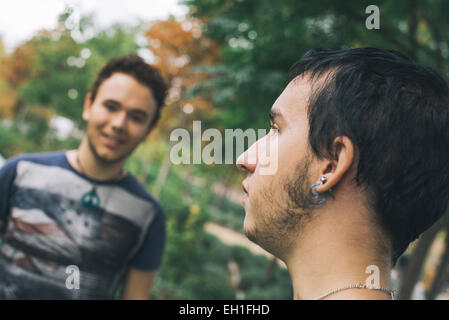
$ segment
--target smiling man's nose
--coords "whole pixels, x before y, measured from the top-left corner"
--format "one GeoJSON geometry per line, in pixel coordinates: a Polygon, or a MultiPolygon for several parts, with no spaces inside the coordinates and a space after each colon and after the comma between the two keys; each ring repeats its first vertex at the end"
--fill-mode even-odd
{"type": "Polygon", "coordinates": [[[126,127],[126,116],[127,116],[125,112],[122,112],[115,115],[112,122],[112,127],[117,130],[124,130],[126,127]]]}
{"type": "Polygon", "coordinates": [[[243,172],[252,173],[255,171],[257,164],[257,142],[255,142],[250,148],[240,155],[236,161],[236,165],[239,170],[243,172]]]}

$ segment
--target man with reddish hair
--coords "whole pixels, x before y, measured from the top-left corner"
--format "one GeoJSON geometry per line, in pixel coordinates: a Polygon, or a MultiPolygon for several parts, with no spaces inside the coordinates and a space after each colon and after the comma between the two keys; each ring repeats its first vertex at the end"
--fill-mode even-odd
{"type": "Polygon", "coordinates": [[[158,70],[147,64],[137,55],[112,59],[101,71],[84,102],[83,118],[87,123],[86,134],[77,150],[21,155],[7,161],[0,170],[0,228],[3,241],[0,250],[0,299],[114,299],[122,287],[121,297],[125,299],[148,299],[153,280],[160,265],[165,241],[165,219],[161,206],[132,175],[123,169],[124,161],[147,136],[158,120],[166,96],[167,88],[158,70]]]}

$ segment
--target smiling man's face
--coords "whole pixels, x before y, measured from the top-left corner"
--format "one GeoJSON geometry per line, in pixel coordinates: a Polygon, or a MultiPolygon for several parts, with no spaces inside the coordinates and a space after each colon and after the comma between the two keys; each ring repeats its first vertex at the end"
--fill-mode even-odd
{"type": "Polygon", "coordinates": [[[308,132],[309,128],[306,108],[311,88],[308,77],[299,77],[289,83],[270,110],[271,125],[272,129],[268,135],[259,140],[237,159],[237,167],[248,174],[242,184],[247,194],[242,201],[246,212],[244,227],[246,236],[270,252],[281,258],[286,255],[297,237],[306,217],[308,217],[312,207],[308,201],[309,189],[313,181],[310,176],[310,170],[313,164],[308,141],[308,132]],[[277,138],[278,148],[278,171],[272,175],[261,175],[260,155],[265,151],[266,139],[277,138]]]}
{"type": "Polygon", "coordinates": [[[91,103],[89,97],[86,98],[83,114],[83,119],[87,121],[87,137],[89,145],[96,158],[106,163],[113,163],[122,161],[133,152],[140,142],[144,140],[150,130],[150,125],[155,114],[156,108],[156,103],[151,90],[144,85],[140,83],[131,76],[123,73],[115,73],[103,82],[100,86],[94,101],[91,103]]]}

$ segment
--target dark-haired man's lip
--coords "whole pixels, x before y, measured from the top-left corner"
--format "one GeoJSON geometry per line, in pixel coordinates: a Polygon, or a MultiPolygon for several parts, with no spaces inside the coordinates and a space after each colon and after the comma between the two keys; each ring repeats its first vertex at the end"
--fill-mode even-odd
{"type": "Polygon", "coordinates": [[[242,197],[241,202],[244,206],[245,204],[245,203],[248,198],[249,197],[247,193],[245,193],[242,197]]]}
{"type": "Polygon", "coordinates": [[[245,202],[248,198],[249,197],[247,184],[246,179],[242,182],[242,188],[244,192],[244,195],[242,196],[241,203],[244,205],[245,202]]]}
{"type": "Polygon", "coordinates": [[[246,179],[242,182],[241,186],[242,184],[242,188],[243,190],[247,195],[248,191],[247,181],[246,179]]]}

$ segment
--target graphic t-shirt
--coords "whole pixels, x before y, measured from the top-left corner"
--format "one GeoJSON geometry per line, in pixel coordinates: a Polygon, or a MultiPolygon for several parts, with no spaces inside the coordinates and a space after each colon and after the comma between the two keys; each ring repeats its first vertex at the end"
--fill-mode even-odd
{"type": "Polygon", "coordinates": [[[123,281],[129,266],[144,270],[157,270],[160,266],[165,240],[165,219],[161,206],[132,175],[128,174],[119,181],[104,183],[87,178],[74,170],[67,160],[65,151],[58,152],[24,155],[8,160],[0,169],[0,219],[6,224],[0,249],[0,299],[113,299],[119,286],[123,281]],[[82,204],[80,199],[94,189],[98,196],[99,207],[90,207],[82,204]]]}

